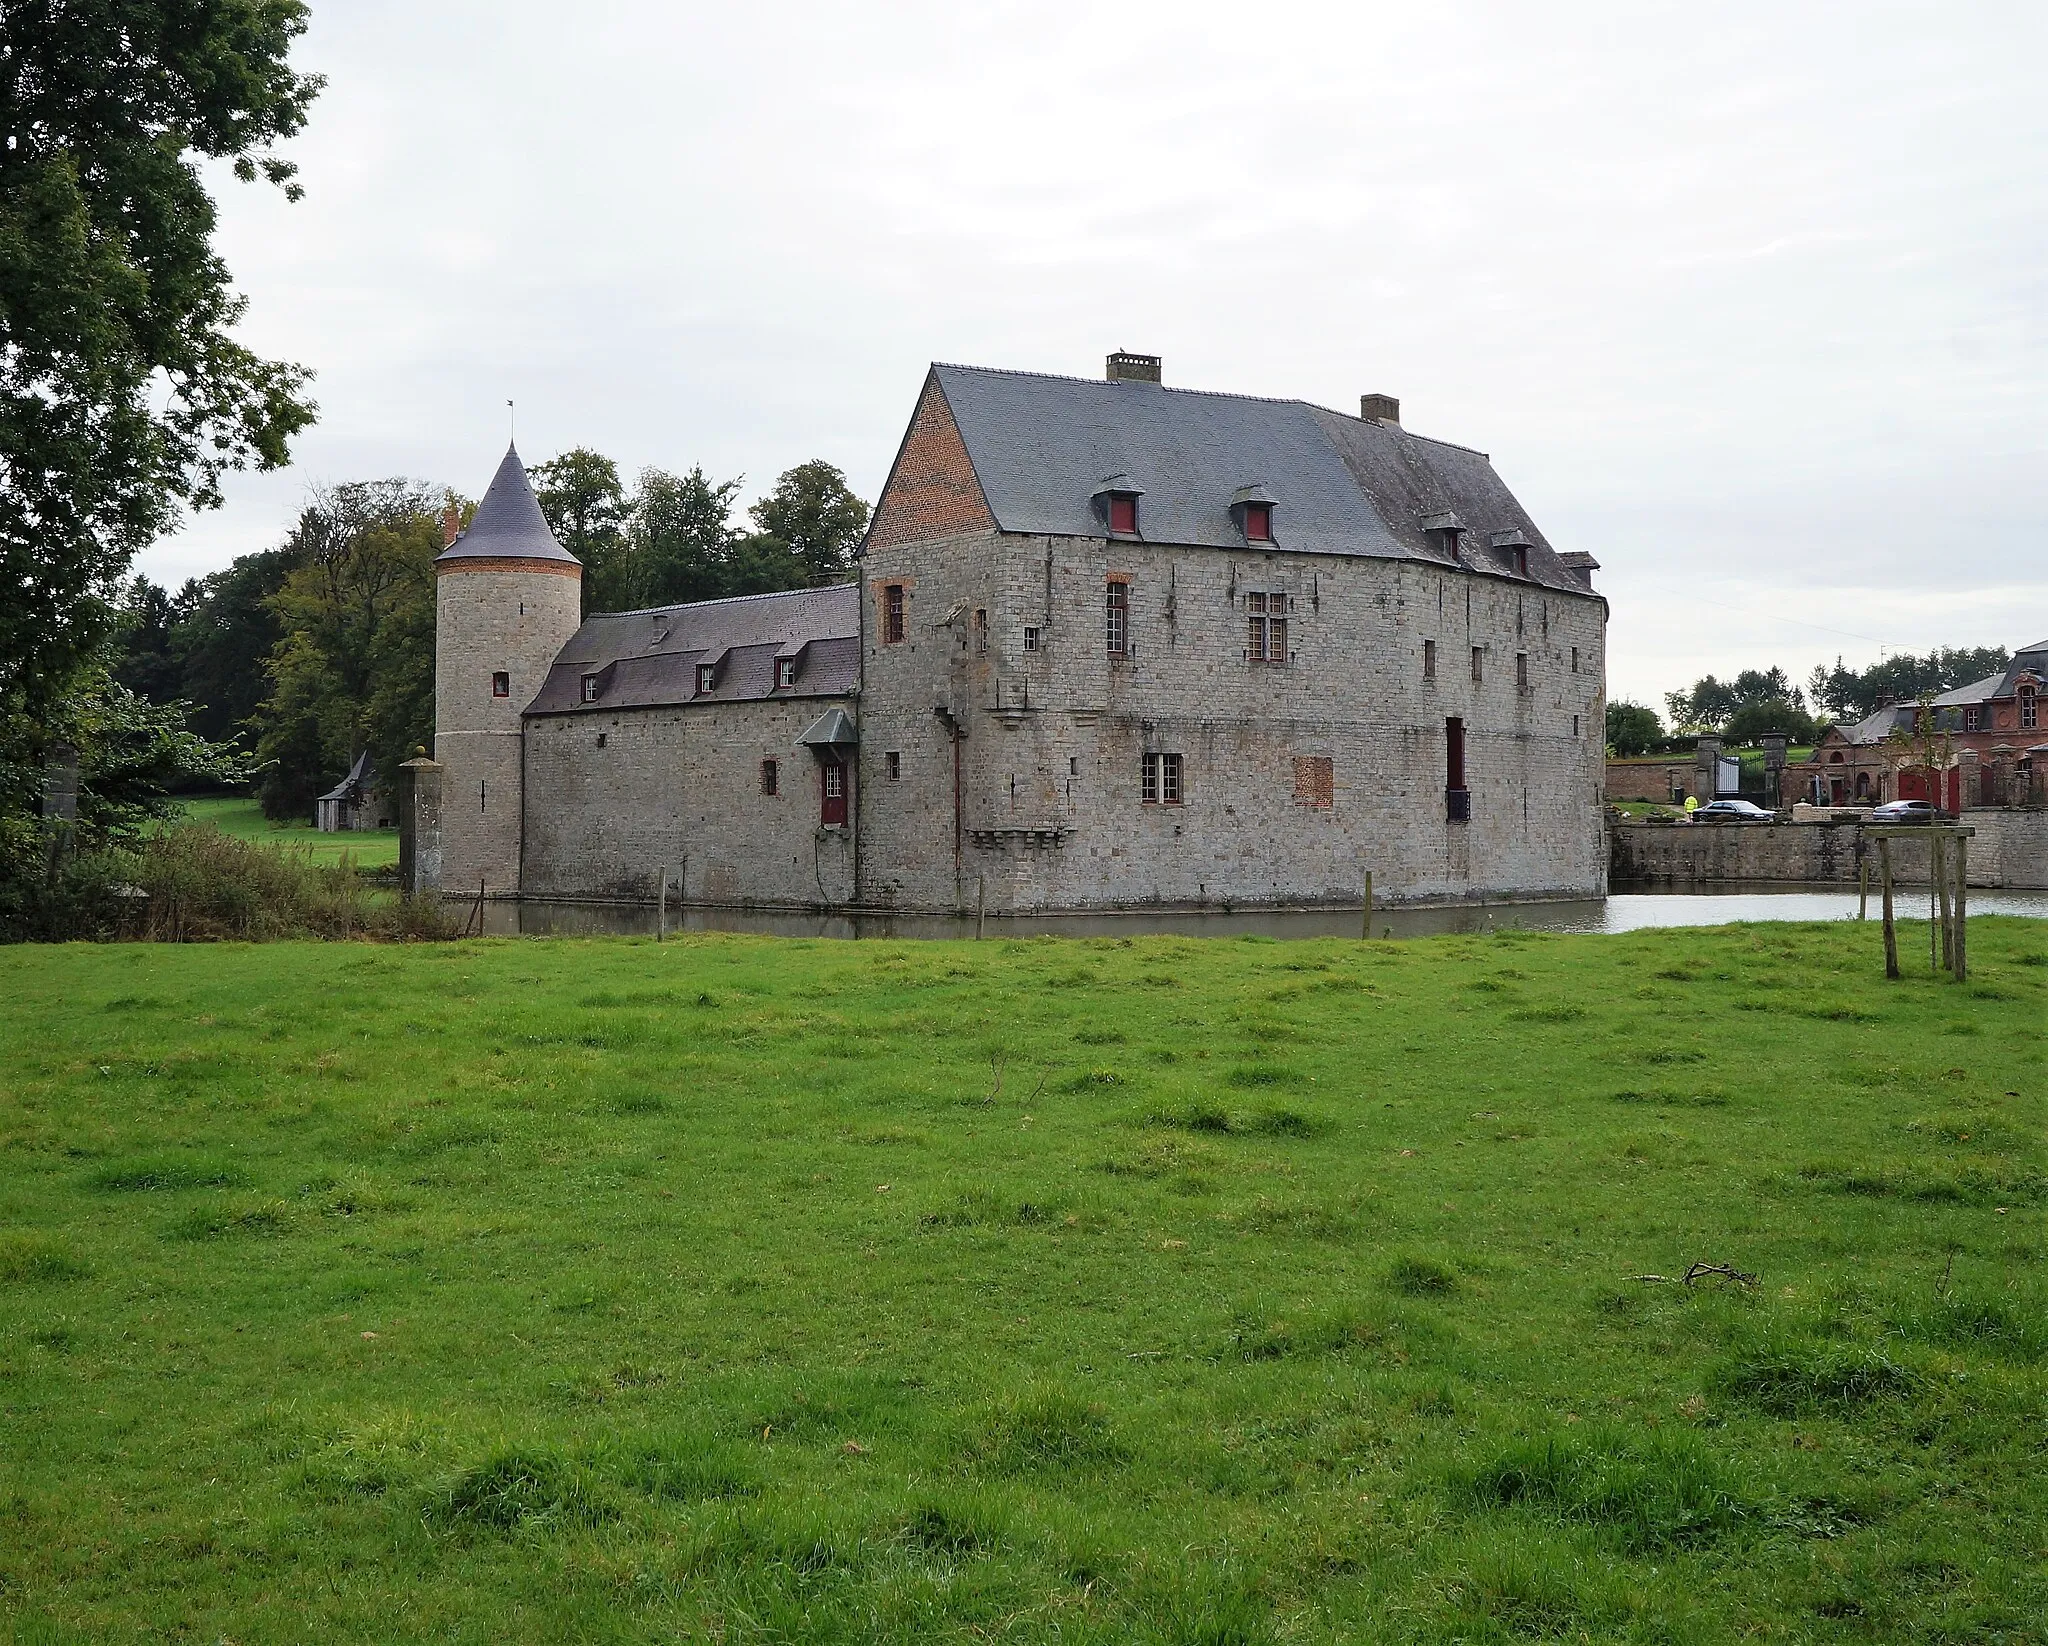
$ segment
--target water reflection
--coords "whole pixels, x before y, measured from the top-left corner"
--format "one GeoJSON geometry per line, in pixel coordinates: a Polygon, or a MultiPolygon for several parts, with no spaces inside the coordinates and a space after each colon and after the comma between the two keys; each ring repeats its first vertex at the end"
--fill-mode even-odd
{"type": "MultiPolygon", "coordinates": [[[[1653,927],[1692,927],[1751,921],[1854,919],[1858,896],[1852,887],[1733,887],[1709,892],[1620,892],[1598,900],[1478,904],[1374,911],[1373,934],[1396,939],[1512,928],[1569,933],[1615,933],[1653,927]]],[[[1361,910],[1247,911],[1228,913],[1134,913],[988,917],[988,937],[1181,935],[1226,937],[1261,935],[1286,939],[1362,936],[1361,910]]],[[[668,913],[669,931],[737,931],[789,937],[956,939],[976,936],[975,917],[823,914],[690,907],[668,913]]],[[[528,901],[486,904],[483,923],[486,934],[556,936],[655,935],[658,914],[652,906],[528,901]]],[[[2048,919],[2048,892],[1971,891],[1969,908],[1975,914],[2013,914],[2048,919]]],[[[1900,919],[1925,918],[1924,890],[1897,903],[1900,919]]]]}

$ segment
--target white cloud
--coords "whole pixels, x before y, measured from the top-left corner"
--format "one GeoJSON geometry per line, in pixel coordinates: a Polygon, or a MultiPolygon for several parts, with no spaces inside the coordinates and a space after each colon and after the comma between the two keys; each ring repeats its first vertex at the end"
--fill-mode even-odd
{"type": "Polygon", "coordinates": [[[1701,671],[1874,655],[1888,647],[2028,641],[2048,632],[2048,103],[2037,95],[2048,13],[2022,4],[1439,5],[947,4],[700,6],[617,0],[566,9],[529,0],[322,0],[302,55],[332,82],[298,151],[307,200],[225,185],[222,244],[253,304],[246,333],[258,348],[316,366],[323,415],[288,475],[238,480],[229,507],[150,552],[145,568],[173,580],[275,540],[311,481],[403,472],[477,491],[493,468],[511,395],[529,459],[585,442],[621,460],[746,474],[755,488],[804,457],[828,456],[874,495],[930,358],[1091,374],[1113,346],[1162,351],[1170,381],[1350,405],[1365,388],[1400,394],[1411,426],[1487,450],[1554,541],[1603,561],[1616,695],[1650,696],[1701,671]]]}

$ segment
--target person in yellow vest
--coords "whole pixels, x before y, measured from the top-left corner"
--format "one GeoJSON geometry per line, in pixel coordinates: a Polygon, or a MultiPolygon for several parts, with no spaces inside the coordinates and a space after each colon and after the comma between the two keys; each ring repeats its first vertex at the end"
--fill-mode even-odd
{"type": "Polygon", "coordinates": [[[1694,821],[1694,814],[1699,808],[1700,803],[1697,796],[1688,794],[1685,798],[1684,803],[1685,820],[1689,823],[1694,821]]]}

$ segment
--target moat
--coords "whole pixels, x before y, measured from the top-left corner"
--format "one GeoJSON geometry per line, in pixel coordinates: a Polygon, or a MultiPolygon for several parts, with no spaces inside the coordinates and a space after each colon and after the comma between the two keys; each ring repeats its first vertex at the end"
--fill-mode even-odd
{"type": "MultiPolygon", "coordinates": [[[[1462,905],[1375,910],[1373,935],[1393,939],[1506,929],[1579,933],[1616,933],[1652,927],[1702,927],[1745,921],[1853,920],[1858,910],[1856,888],[1769,885],[1690,893],[1622,890],[1603,899],[1462,905]]],[[[1102,913],[988,918],[983,929],[989,938],[1048,935],[1089,937],[1161,934],[1225,937],[1260,935],[1283,939],[1361,936],[1362,911],[1356,907],[1293,911],[1102,913]]],[[[976,917],[789,912],[693,907],[668,911],[668,931],[744,931],[789,937],[953,939],[976,936],[976,917]]],[[[485,903],[482,922],[487,935],[655,935],[659,916],[651,905],[527,901],[485,903]]],[[[2048,918],[2048,892],[1971,891],[1969,912],[2048,918]]],[[[1898,908],[1902,922],[1925,918],[1926,889],[1902,887],[1898,908]]]]}

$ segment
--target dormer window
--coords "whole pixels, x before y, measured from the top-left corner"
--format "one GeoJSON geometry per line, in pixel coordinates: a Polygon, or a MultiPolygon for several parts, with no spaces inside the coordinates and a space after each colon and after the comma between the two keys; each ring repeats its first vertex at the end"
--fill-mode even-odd
{"type": "Polygon", "coordinates": [[[714,689],[716,673],[715,665],[708,663],[699,663],[696,668],[696,691],[699,696],[710,693],[714,689]]]}
{"type": "Polygon", "coordinates": [[[1529,576],[1528,548],[1524,545],[1516,545],[1511,548],[1515,575],[1524,578],[1529,576]]]}
{"type": "Polygon", "coordinates": [[[1259,502],[1244,505],[1244,535],[1248,542],[1270,542],[1272,538],[1272,507],[1270,503],[1259,502]]]}
{"type": "Polygon", "coordinates": [[[600,694],[600,675],[596,673],[586,673],[581,678],[581,699],[587,703],[597,701],[600,694]]]}
{"type": "Polygon", "coordinates": [[[777,660],[776,671],[776,685],[779,690],[791,688],[796,684],[797,662],[795,658],[785,658],[777,660]]]}
{"type": "Polygon", "coordinates": [[[1116,474],[1106,478],[1095,491],[1095,503],[1109,535],[1136,537],[1139,532],[1139,501],[1143,490],[1126,474],[1116,474]]]}

